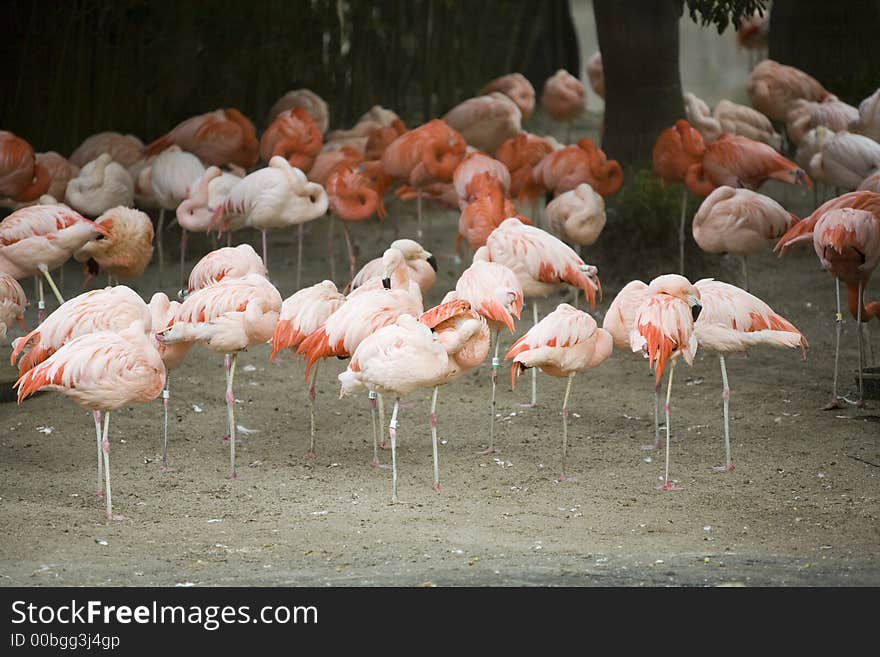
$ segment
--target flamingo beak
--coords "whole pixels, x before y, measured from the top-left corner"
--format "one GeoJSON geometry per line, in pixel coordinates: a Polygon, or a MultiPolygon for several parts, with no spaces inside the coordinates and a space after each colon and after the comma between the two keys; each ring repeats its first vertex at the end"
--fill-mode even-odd
{"type": "Polygon", "coordinates": [[[431,266],[435,273],[436,272],[438,271],[438,264],[435,256],[433,255],[429,255],[428,259],[427,257],[427,261],[431,266]]]}
{"type": "Polygon", "coordinates": [[[692,317],[694,322],[697,321],[702,310],[702,305],[697,301],[691,308],[692,317]]]}
{"type": "Polygon", "coordinates": [[[387,277],[382,279],[382,284],[384,289],[391,289],[391,279],[387,277]]]}

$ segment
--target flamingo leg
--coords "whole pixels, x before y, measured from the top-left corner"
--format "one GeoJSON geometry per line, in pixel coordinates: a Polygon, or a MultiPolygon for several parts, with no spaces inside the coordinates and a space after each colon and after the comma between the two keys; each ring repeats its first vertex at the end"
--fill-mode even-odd
{"type": "Polygon", "coordinates": [[[232,392],[237,356],[237,352],[232,354],[228,375],[226,397],[228,422],[229,426],[230,458],[230,473],[228,478],[233,480],[237,479],[235,467],[235,431],[234,408],[234,397],[232,392]]]}
{"type": "Polygon", "coordinates": [[[385,437],[385,419],[384,400],[382,395],[377,393],[378,397],[379,422],[380,430],[380,441],[379,446],[383,449],[387,448],[385,437]]]}
{"type": "Polygon", "coordinates": [[[834,365],[834,371],[832,397],[831,401],[822,410],[829,410],[842,408],[837,392],[839,361],[839,350],[843,319],[840,302],[840,289],[839,280],[835,278],[835,286],[837,306],[836,319],[835,317],[836,327],[836,341],[834,365]]]}
{"type": "Polygon", "coordinates": [[[112,514],[112,504],[109,455],[110,453],[110,445],[108,437],[109,429],[110,411],[105,411],[103,419],[103,425],[102,448],[104,464],[106,510],[106,516],[108,520],[126,520],[124,516],[112,514]]]}
{"type": "Polygon", "coordinates": [[[376,468],[381,467],[378,456],[378,433],[376,420],[377,402],[377,394],[374,390],[370,390],[368,394],[371,414],[371,421],[373,441],[373,459],[371,463],[372,467],[376,468]]]}
{"type": "Polygon", "coordinates": [[[166,374],[166,381],[165,386],[162,392],[163,406],[164,415],[163,430],[162,464],[160,467],[160,472],[172,472],[175,468],[170,468],[167,464],[168,423],[169,410],[171,394],[169,377],[166,374]]]}
{"type": "Polygon", "coordinates": [[[396,398],[389,426],[389,433],[391,445],[392,457],[392,498],[391,503],[395,505],[398,501],[397,491],[398,487],[397,452],[396,451],[397,419],[399,404],[399,398],[396,398]]]}
{"type": "Polygon", "coordinates": [[[180,288],[182,289],[184,286],[185,257],[188,239],[188,234],[187,229],[181,228],[180,255],[180,288]]]}
{"type": "Polygon", "coordinates": [[[748,293],[749,290],[749,282],[748,273],[747,260],[746,256],[742,256],[742,272],[743,276],[744,288],[748,293]]]}
{"type": "Polygon", "coordinates": [[[231,239],[231,231],[230,231],[228,232],[227,233],[226,242],[226,246],[230,248],[232,244],[231,239]]]}
{"type": "Polygon", "coordinates": [[[161,207],[155,235],[155,242],[158,259],[158,279],[159,287],[162,287],[162,277],[164,269],[163,233],[164,225],[165,209],[161,207]]]}
{"type": "Polygon", "coordinates": [[[432,437],[433,473],[433,490],[438,493],[441,492],[441,486],[439,480],[438,440],[437,437],[437,418],[436,409],[439,386],[435,386],[433,391],[430,421],[432,437]]]}
{"type": "Polygon", "coordinates": [[[490,412],[490,439],[488,448],[482,454],[487,455],[495,453],[498,451],[494,446],[495,423],[496,409],[496,394],[498,371],[500,365],[500,361],[498,356],[499,346],[499,332],[495,330],[493,338],[495,343],[495,349],[491,369],[491,380],[492,386],[490,412]]]}
{"type": "Polygon", "coordinates": [[[316,393],[315,386],[319,362],[318,360],[313,368],[311,376],[311,383],[308,392],[310,403],[309,409],[310,415],[310,444],[309,451],[307,455],[309,459],[316,459],[315,446],[316,426],[315,403],[316,393]]]}
{"type": "Polygon", "coordinates": [[[422,223],[422,199],[421,190],[419,187],[417,190],[417,237],[420,242],[423,238],[422,223]]]}
{"type": "MultiPolygon", "coordinates": [[[[537,375],[537,368],[532,368],[531,395],[531,401],[530,406],[532,407],[536,406],[537,375]]],[[[537,301],[533,299],[533,325],[537,325],[538,321],[538,316],[537,301]]]]}
{"type": "Polygon", "coordinates": [[[674,362],[670,368],[665,405],[666,431],[665,469],[664,483],[656,489],[665,491],[676,490],[681,490],[681,488],[670,481],[668,476],[670,457],[670,404],[671,392],[674,370],[674,362]]]}
{"type": "Polygon", "coordinates": [[[45,264],[40,264],[39,269],[46,279],[57,300],[60,305],[64,303],[64,300],[51,275],[47,268],[45,264]]]}
{"type": "Polygon", "coordinates": [[[262,233],[262,254],[264,266],[265,266],[268,273],[269,266],[268,268],[267,248],[267,234],[265,228],[261,231],[262,233]]]}
{"type": "Polygon", "coordinates": [[[560,482],[571,481],[576,481],[574,478],[566,475],[567,440],[568,428],[568,420],[569,416],[568,403],[572,381],[575,373],[571,373],[568,377],[562,410],[563,425],[562,448],[562,468],[559,480],[560,482]]]}
{"type": "Polygon", "coordinates": [[[102,442],[101,415],[100,411],[96,410],[92,412],[95,425],[97,446],[97,465],[98,487],[96,494],[97,497],[102,497],[104,494],[103,467],[102,442]]]}
{"type": "Polygon", "coordinates": [[[862,321],[863,291],[863,285],[860,280],[858,287],[857,331],[858,347],[859,379],[859,398],[855,405],[861,407],[865,406],[863,391],[863,370],[864,362],[861,325],[862,321]]]}
{"type": "Polygon", "coordinates": [[[685,240],[686,211],[687,205],[687,189],[685,186],[682,191],[682,195],[681,212],[679,228],[679,274],[684,275],[685,240]]]}
{"type": "Polygon", "coordinates": [[[37,318],[39,324],[44,320],[46,315],[45,310],[45,304],[44,295],[43,282],[41,277],[37,276],[35,280],[37,284],[38,292],[38,316],[37,318]]]}
{"type": "MultiPolygon", "coordinates": [[[[578,303],[579,297],[580,287],[575,287],[574,293],[574,297],[573,301],[571,305],[576,308],[578,303]]],[[[581,250],[582,248],[580,244],[576,244],[574,249],[580,259],[581,257],[581,250]]]]}
{"type": "Polygon", "coordinates": [[[731,472],[733,468],[731,457],[730,439],[729,430],[729,402],[730,392],[725,359],[723,355],[719,355],[723,387],[722,396],[723,402],[725,451],[726,461],[724,466],[716,466],[712,469],[719,472],[731,472]]]}
{"type": "Polygon", "coordinates": [[[353,280],[356,272],[356,259],[350,234],[347,221],[342,221],[342,227],[348,253],[349,263],[349,280],[353,280]]]}
{"type": "Polygon", "coordinates": [[[655,440],[653,444],[643,446],[642,449],[646,451],[650,451],[659,450],[661,445],[660,434],[659,414],[660,398],[660,383],[659,381],[655,383],[654,390],[654,432],[655,440]]]}
{"type": "Polygon", "coordinates": [[[304,226],[301,222],[298,227],[298,245],[297,258],[296,281],[296,290],[300,289],[301,281],[302,258],[304,234],[304,226]]]}
{"type": "Polygon", "coordinates": [[[331,214],[328,229],[328,251],[330,263],[330,279],[336,282],[336,268],[334,242],[334,232],[335,222],[334,218],[331,214]]]}

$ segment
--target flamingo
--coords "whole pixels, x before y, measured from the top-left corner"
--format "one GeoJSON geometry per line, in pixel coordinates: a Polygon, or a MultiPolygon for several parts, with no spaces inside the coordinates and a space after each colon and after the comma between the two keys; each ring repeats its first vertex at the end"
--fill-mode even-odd
{"type": "MultiPolygon", "coordinates": [[[[283,301],[278,321],[272,336],[270,361],[274,361],[279,351],[289,349],[294,353],[302,341],[310,334],[322,326],[327,320],[345,301],[345,296],[338,292],[336,286],[331,280],[324,281],[298,291],[283,301]]],[[[318,369],[317,364],[313,371],[308,391],[310,419],[310,444],[307,456],[312,459],[316,458],[315,447],[316,426],[315,417],[315,402],[316,394],[315,387],[318,369]]]]}
{"type": "MultiPolygon", "coordinates": [[[[824,143],[833,137],[835,133],[823,126],[819,126],[806,132],[798,145],[794,158],[794,161],[805,170],[815,183],[828,183],[824,180],[822,171],[817,171],[812,168],[812,161],[814,156],[820,152],[824,143]]],[[[819,206],[819,201],[818,184],[813,189],[814,205],[819,206]]],[[[815,160],[818,165],[822,160],[815,160]]]]}
{"type": "Polygon", "coordinates": [[[379,105],[375,105],[362,115],[351,129],[345,130],[334,130],[327,135],[327,143],[341,141],[345,142],[353,138],[358,139],[369,138],[374,132],[391,126],[400,122],[400,117],[394,112],[379,105]]]}
{"type": "Polygon", "coordinates": [[[836,133],[847,130],[850,124],[857,122],[859,118],[859,110],[832,95],[819,102],[800,99],[793,102],[786,118],[786,133],[791,141],[797,146],[808,131],[819,126],[823,126],[836,133]]]}
{"type": "Polygon", "coordinates": [[[127,168],[131,167],[144,159],[144,143],[134,135],[123,135],[117,132],[101,132],[87,137],[71,155],[69,159],[72,165],[82,168],[88,163],[96,159],[103,153],[108,153],[112,160],[127,168]]]}
{"type": "Polygon", "coordinates": [[[717,186],[726,185],[756,189],[769,178],[792,184],[802,184],[809,188],[813,187],[809,177],[797,164],[779,154],[768,145],[741,136],[724,133],[715,141],[706,145],[701,163],[691,165],[687,170],[685,182],[691,192],[700,196],[708,196],[717,186]]]}
{"type": "Polygon", "coordinates": [[[514,318],[520,319],[523,302],[523,291],[520,283],[513,271],[505,265],[489,261],[488,248],[483,246],[476,250],[472,264],[463,271],[456,283],[455,289],[444,297],[444,303],[456,300],[466,301],[472,310],[484,318],[490,331],[490,346],[495,345],[490,373],[492,388],[490,407],[490,422],[489,445],[484,454],[497,453],[494,445],[496,402],[497,372],[500,365],[499,354],[499,332],[505,328],[514,333],[514,318]]]}
{"type": "Polygon", "coordinates": [[[513,204],[505,195],[503,182],[489,173],[479,173],[472,179],[465,192],[467,198],[471,199],[463,208],[459,218],[456,242],[456,255],[461,238],[466,241],[472,252],[483,246],[493,230],[509,217],[515,216],[521,220],[526,219],[519,217],[513,204]]]}
{"type": "Polygon", "coordinates": [[[291,165],[308,174],[323,143],[322,132],[315,121],[303,107],[295,107],[278,115],[268,127],[260,139],[260,156],[265,162],[269,162],[273,156],[279,155],[285,158],[291,165]]]}
{"type": "Polygon", "coordinates": [[[33,149],[27,141],[11,132],[0,130],[0,198],[8,198],[16,202],[28,202],[36,199],[47,192],[51,181],[48,171],[36,161],[33,149]]]}
{"type": "Polygon", "coordinates": [[[327,132],[329,125],[329,115],[328,104],[319,96],[311,90],[302,88],[288,91],[273,104],[267,116],[266,125],[271,124],[276,117],[283,112],[300,106],[306,110],[319,126],[322,134],[327,132]]]}
{"type": "Polygon", "coordinates": [[[330,174],[338,167],[344,165],[356,167],[364,161],[364,154],[349,147],[345,147],[335,150],[323,150],[317,156],[311,170],[309,172],[309,179],[325,187],[330,174]]]}
{"type": "Polygon", "coordinates": [[[227,278],[243,278],[251,273],[266,277],[267,273],[263,260],[249,244],[242,244],[235,247],[223,247],[209,252],[192,268],[188,282],[187,294],[221,281],[227,278]]]}
{"type": "Polygon", "coordinates": [[[521,115],[521,122],[527,121],[534,112],[536,95],[534,87],[528,79],[520,73],[511,73],[491,80],[480,91],[480,95],[488,95],[494,92],[500,92],[509,97],[519,108],[521,115]]]}
{"type": "Polygon", "coordinates": [[[80,168],[73,164],[55,151],[50,151],[42,153],[36,153],[35,160],[38,165],[44,167],[48,172],[50,179],[50,183],[47,194],[55,199],[63,199],[69,182],[78,175],[80,168]]]}
{"type": "Polygon", "coordinates": [[[477,96],[466,100],[449,110],[442,118],[452,129],[458,131],[469,145],[489,153],[494,153],[503,142],[521,131],[522,113],[516,102],[504,93],[495,91],[485,95],[477,96]]]}
{"type": "Polygon", "coordinates": [[[811,160],[811,167],[822,180],[838,189],[855,190],[867,176],[880,169],[880,143],[862,135],[851,133],[844,130],[835,134],[823,143],[820,150],[811,160]]]}
{"type": "Polygon", "coordinates": [[[64,300],[49,272],[59,267],[70,258],[72,254],[97,235],[107,236],[107,229],[87,219],[64,204],[39,204],[21,208],[6,217],[0,224],[0,270],[20,279],[29,276],[38,276],[38,321],[43,319],[45,305],[41,275],[45,277],[59,304],[63,304],[64,300]]]}
{"type": "Polygon", "coordinates": [[[747,189],[738,189],[728,186],[721,186],[713,191],[702,203],[693,218],[692,227],[694,240],[703,251],[710,253],[728,253],[742,257],[742,272],[745,289],[749,288],[746,256],[765,251],[793,226],[800,219],[786,210],[773,199],[747,189]]]}
{"type": "Polygon", "coordinates": [[[435,307],[422,314],[419,318],[419,322],[429,327],[437,340],[446,351],[448,359],[446,369],[439,378],[433,381],[433,390],[430,423],[432,436],[433,472],[433,491],[440,492],[437,434],[438,417],[436,411],[438,393],[440,385],[447,385],[484,361],[490,347],[490,333],[485,319],[471,308],[469,303],[459,300],[454,300],[435,307]]]}
{"type": "Polygon", "coordinates": [[[752,69],[747,82],[747,93],[754,108],[776,121],[785,122],[793,102],[802,99],[819,102],[831,95],[819,82],[799,69],[781,64],[771,59],[765,59],[752,69]]]}
{"type": "Polygon", "coordinates": [[[102,269],[106,271],[111,281],[128,280],[141,276],[146,269],[152,256],[154,233],[152,222],[146,213],[130,208],[119,206],[108,210],[95,220],[95,223],[105,228],[107,233],[87,242],[72,255],[79,262],[87,262],[87,283],[92,274],[91,266],[97,265],[98,270],[102,269]]]}
{"type": "Polygon", "coordinates": [[[399,119],[395,119],[392,123],[386,126],[376,127],[368,136],[364,149],[363,155],[366,160],[380,160],[388,146],[396,139],[407,132],[405,124],[399,119]]]}
{"type": "Polygon", "coordinates": [[[684,95],[686,112],[688,120],[701,134],[707,143],[714,141],[724,132],[740,135],[766,144],[778,151],[782,145],[782,136],[775,130],[767,117],[753,108],[724,99],[719,100],[711,114],[705,102],[690,93],[684,95]]]}
{"type": "MultiPolygon", "coordinates": [[[[399,239],[394,241],[389,245],[389,249],[396,249],[402,253],[406,262],[409,278],[417,283],[423,295],[432,287],[436,280],[436,274],[438,266],[436,258],[416,241],[409,239],[399,239]]],[[[383,256],[372,260],[365,264],[352,279],[345,290],[350,291],[357,289],[369,280],[381,278],[386,267],[383,256]]]]}
{"type": "Polygon", "coordinates": [[[670,400],[675,364],[679,356],[683,356],[688,365],[692,364],[698,344],[693,325],[701,313],[700,293],[686,278],[675,274],[667,274],[656,278],[647,286],[641,303],[636,309],[630,334],[630,345],[633,352],[643,352],[655,374],[655,388],[659,384],[666,362],[670,364],[665,407],[666,459],[664,482],[658,489],[665,491],[681,489],[669,480],[670,440],[670,400]]]}
{"type": "MultiPolygon", "coordinates": [[[[234,222],[244,220],[245,224],[262,231],[263,261],[267,265],[267,252],[266,231],[305,223],[326,214],[328,206],[328,198],[323,186],[309,181],[303,171],[291,166],[282,156],[273,156],[267,167],[249,174],[234,186],[223,203],[216,209],[212,217],[212,223],[224,230],[234,222]]],[[[301,253],[302,232],[299,236],[301,253]]],[[[298,271],[302,264],[298,261],[298,271]]]]}
{"type": "Polygon", "coordinates": [[[281,293],[264,277],[257,274],[249,274],[242,278],[226,278],[194,292],[183,301],[172,324],[156,335],[160,343],[197,342],[204,344],[210,350],[231,356],[231,363],[225,368],[227,375],[226,396],[230,453],[230,470],[229,479],[238,479],[235,464],[235,430],[233,384],[238,352],[243,349],[269,342],[278,320],[282,302],[281,293]]]}
{"type": "Polygon", "coordinates": [[[552,119],[567,124],[566,142],[570,142],[571,122],[581,114],[586,108],[586,94],[584,85],[580,80],[564,69],[559,69],[550,77],[545,80],[540,100],[543,108],[552,119]]]}
{"type": "Polygon", "coordinates": [[[857,191],[872,191],[876,193],[880,193],[880,168],[873,173],[866,177],[860,184],[857,191]]]}
{"type": "Polygon", "coordinates": [[[597,50],[587,61],[585,65],[585,72],[591,88],[596,95],[604,99],[605,95],[604,74],[601,52],[597,50]]]}
{"type": "Polygon", "coordinates": [[[65,193],[65,200],[72,208],[87,216],[96,217],[113,207],[132,205],[134,198],[134,183],[128,171],[121,165],[112,161],[110,154],[104,153],[95,160],[87,164],[80,170],[79,175],[68,183],[65,193]]]}
{"type": "MultiPolygon", "coordinates": [[[[545,210],[549,230],[568,243],[573,244],[576,252],[580,257],[582,248],[594,244],[604,227],[606,220],[604,199],[585,182],[574,189],[559,195],[548,204],[545,210]]],[[[573,306],[577,306],[578,292],[576,288],[573,306]]]]}
{"type": "MultiPolygon", "coordinates": [[[[365,338],[380,328],[394,322],[401,314],[420,315],[423,311],[421,294],[414,294],[410,286],[399,287],[401,281],[395,276],[401,268],[405,276],[406,267],[399,268],[393,257],[388,257],[388,266],[378,287],[366,284],[348,295],[344,303],[320,326],[301,341],[296,352],[306,359],[306,381],[312,368],[318,360],[334,356],[341,358],[350,357],[365,338]]],[[[370,395],[371,417],[373,421],[373,467],[379,467],[377,438],[375,421],[376,399],[370,395]]],[[[384,418],[384,411],[379,397],[380,417],[384,418]]],[[[401,255],[396,249],[390,249],[391,253],[401,255]]]]}
{"type": "Polygon", "coordinates": [[[467,190],[476,175],[483,173],[488,174],[501,182],[503,193],[507,196],[511,183],[511,175],[506,165],[500,161],[478,151],[469,153],[458,165],[453,172],[452,183],[459,200],[459,209],[463,209],[473,200],[469,195],[467,190]]]}
{"type": "Polygon", "coordinates": [[[259,152],[259,147],[253,123],[237,109],[228,108],[217,110],[189,118],[179,124],[169,132],[146,146],[144,150],[146,155],[154,155],[160,153],[172,145],[177,145],[184,151],[192,153],[207,165],[223,166],[233,164],[248,169],[256,164],[259,152]]]}
{"type": "MultiPolygon", "coordinates": [[[[652,149],[653,172],[665,182],[685,183],[687,172],[691,166],[700,164],[706,149],[705,142],[700,132],[684,120],[678,120],[674,125],[662,131],[652,149]]],[[[679,271],[683,273],[684,266],[685,229],[688,187],[683,184],[682,190],[681,213],[679,225],[679,271]]]]}
{"type": "Polygon", "coordinates": [[[396,442],[397,434],[397,421],[400,398],[421,387],[435,387],[438,381],[442,381],[450,367],[447,351],[429,328],[410,314],[403,314],[395,318],[394,323],[379,328],[359,343],[346,370],[339,375],[342,396],[366,389],[379,394],[394,395],[395,402],[389,426],[392,456],[392,505],[398,502],[398,480],[396,442]]]}
{"type": "Polygon", "coordinates": [[[202,176],[190,187],[188,195],[177,207],[175,211],[178,223],[181,228],[181,288],[183,284],[186,250],[188,240],[187,236],[189,232],[209,232],[213,213],[225,200],[231,190],[242,178],[231,173],[221,171],[218,167],[212,166],[207,168],[202,176]]]}
{"type": "Polygon", "coordinates": [[[103,429],[101,446],[103,457],[106,514],[107,520],[125,520],[125,516],[113,515],[110,479],[110,443],[108,437],[110,414],[121,406],[154,400],[163,389],[166,373],[160,356],[140,322],[118,333],[103,331],[81,336],[67,343],[45,361],[20,377],[14,385],[18,390],[18,402],[43,389],[58,391],[71,398],[79,405],[89,409],[95,414],[103,412],[103,429]]]}
{"type": "Polygon", "coordinates": [[[506,166],[510,174],[511,181],[509,193],[512,198],[516,198],[521,203],[532,205],[532,217],[538,217],[536,205],[538,198],[547,193],[542,184],[533,178],[532,171],[542,159],[554,150],[554,145],[547,139],[543,139],[526,132],[522,132],[500,145],[496,153],[496,158],[506,166]]]}
{"type": "Polygon", "coordinates": [[[694,326],[699,348],[717,353],[719,357],[722,379],[722,394],[724,417],[725,465],[714,467],[716,471],[732,471],[729,431],[729,403],[730,391],[724,356],[735,353],[744,353],[752,346],[763,345],[777,347],[804,349],[809,345],[801,332],[785,318],[775,313],[766,303],[744,290],[732,285],[711,279],[703,279],[693,284],[700,294],[702,310],[694,326]]]}
{"type": "Polygon", "coordinates": [[[851,130],[872,138],[876,141],[880,141],[880,87],[875,92],[863,100],[860,104],[858,109],[859,115],[858,119],[850,127],[851,130]]]}
{"type": "Polygon", "coordinates": [[[613,343],[610,333],[597,326],[596,322],[588,313],[581,311],[563,302],[514,343],[505,356],[505,360],[511,360],[511,384],[514,388],[517,377],[528,368],[540,368],[542,372],[553,376],[567,378],[566,390],[562,407],[563,428],[562,445],[562,466],[559,481],[573,481],[566,473],[566,462],[569,412],[568,403],[572,381],[576,373],[595,368],[611,355],[613,343]]]}
{"type": "MultiPolygon", "coordinates": [[[[523,291],[523,297],[532,299],[533,323],[538,324],[537,298],[547,296],[565,283],[583,289],[591,307],[595,307],[595,296],[597,291],[602,294],[596,267],[587,264],[565,243],[543,230],[527,225],[513,217],[505,220],[487,238],[485,255],[489,260],[506,265],[516,276],[523,291]]],[[[533,372],[531,406],[536,405],[536,374],[533,372]]]]}
{"type": "Polygon", "coordinates": [[[576,145],[568,146],[550,153],[533,168],[533,179],[555,195],[574,189],[580,184],[586,182],[596,191],[603,196],[609,196],[619,189],[623,181],[623,174],[620,164],[615,160],[608,160],[604,152],[586,137],[579,139],[576,145]]]}
{"type": "Polygon", "coordinates": [[[762,53],[765,53],[768,47],[769,32],[770,26],[770,18],[769,11],[763,10],[756,10],[752,15],[742,19],[740,26],[736,31],[736,39],[738,47],[746,49],[760,57],[762,53]]]}
{"type": "Polygon", "coordinates": [[[160,210],[155,236],[158,254],[160,286],[164,267],[163,238],[164,218],[166,210],[175,210],[189,195],[190,190],[205,173],[205,167],[197,156],[192,153],[182,150],[179,146],[173,145],[156,155],[147,172],[151,192],[160,210]]]}
{"type": "Polygon", "coordinates": [[[13,321],[17,321],[21,329],[25,331],[24,312],[27,305],[27,299],[24,291],[16,279],[4,272],[0,272],[0,340],[4,339],[13,321]]]}
{"type": "Polygon", "coordinates": [[[380,162],[385,173],[395,181],[404,181],[417,189],[417,238],[422,240],[421,217],[421,188],[431,182],[451,182],[454,170],[465,155],[465,139],[441,119],[434,119],[402,135],[389,144],[382,155],[380,162]]]}

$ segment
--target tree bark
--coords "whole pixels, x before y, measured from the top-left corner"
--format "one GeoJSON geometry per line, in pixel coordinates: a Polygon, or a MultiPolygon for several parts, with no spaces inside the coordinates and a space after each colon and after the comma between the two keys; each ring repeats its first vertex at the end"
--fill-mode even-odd
{"type": "Polygon", "coordinates": [[[679,21],[682,5],[681,0],[654,0],[648,3],[637,0],[594,0],[594,9],[600,50],[602,55],[606,93],[602,147],[609,158],[616,159],[624,166],[650,167],[652,148],[660,132],[685,116],[679,68],[679,21]]]}
{"type": "Polygon", "coordinates": [[[769,57],[781,63],[796,67],[815,77],[825,88],[847,102],[856,105],[864,98],[874,92],[880,82],[880,50],[876,46],[877,28],[880,24],[880,0],[862,0],[846,2],[830,2],[826,0],[774,0],[770,9],[769,57]]]}

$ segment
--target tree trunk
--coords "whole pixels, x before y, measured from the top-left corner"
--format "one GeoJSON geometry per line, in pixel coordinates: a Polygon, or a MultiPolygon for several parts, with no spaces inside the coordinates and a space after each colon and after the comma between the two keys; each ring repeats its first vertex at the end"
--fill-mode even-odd
{"type": "Polygon", "coordinates": [[[681,13],[682,0],[655,0],[651,2],[636,0],[594,0],[594,9],[600,50],[602,55],[606,93],[602,147],[609,158],[616,159],[624,166],[650,167],[652,148],[660,132],[684,116],[684,110],[679,68],[679,20],[681,13]]]}
{"type": "Polygon", "coordinates": [[[514,57],[514,61],[519,60],[519,66],[515,69],[523,74],[534,86],[537,98],[540,98],[545,80],[560,69],[564,69],[577,78],[581,77],[581,64],[578,41],[571,13],[569,0],[528,0],[524,6],[524,29],[519,33],[518,46],[519,55],[514,57]]]}
{"type": "Polygon", "coordinates": [[[829,2],[825,0],[774,0],[771,8],[769,42],[769,57],[781,63],[796,67],[815,77],[823,86],[846,102],[856,105],[877,88],[880,66],[880,49],[876,47],[877,28],[880,23],[880,0],[861,0],[857,2],[829,2]]]}

